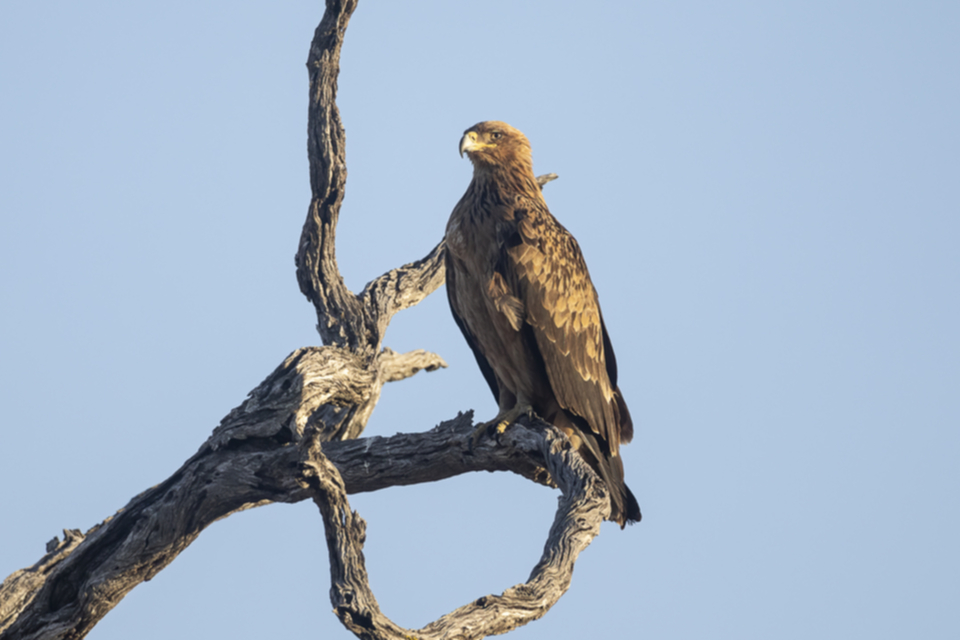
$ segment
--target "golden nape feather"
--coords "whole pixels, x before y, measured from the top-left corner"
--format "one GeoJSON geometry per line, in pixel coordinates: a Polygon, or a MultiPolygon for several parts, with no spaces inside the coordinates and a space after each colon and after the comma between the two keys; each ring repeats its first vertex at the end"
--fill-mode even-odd
{"type": "Polygon", "coordinates": [[[489,424],[499,424],[530,411],[564,431],[611,491],[611,519],[622,525],[639,521],[641,514],[636,499],[626,485],[618,446],[631,440],[634,426],[618,386],[616,362],[600,309],[598,298],[576,239],[550,214],[533,171],[531,148],[524,134],[503,122],[489,121],[470,127],[460,140],[460,154],[466,153],[475,168],[471,183],[450,216],[445,234],[447,291],[451,309],[498,403],[500,412],[489,424]]]}

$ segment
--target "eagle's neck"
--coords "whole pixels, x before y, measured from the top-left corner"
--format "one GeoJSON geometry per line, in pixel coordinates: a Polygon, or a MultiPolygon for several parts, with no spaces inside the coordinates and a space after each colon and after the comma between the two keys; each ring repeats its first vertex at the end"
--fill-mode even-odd
{"type": "Polygon", "coordinates": [[[532,161],[528,158],[512,158],[511,162],[492,164],[475,162],[473,179],[470,188],[475,190],[480,197],[479,201],[486,202],[498,207],[508,206],[518,202],[542,199],[541,192],[533,172],[532,161]]]}
{"type": "Polygon", "coordinates": [[[547,210],[532,170],[532,162],[495,164],[475,162],[473,178],[465,193],[450,216],[445,236],[449,256],[456,257],[462,261],[468,260],[469,256],[495,254],[503,240],[502,231],[510,226],[520,210],[547,210]]]}

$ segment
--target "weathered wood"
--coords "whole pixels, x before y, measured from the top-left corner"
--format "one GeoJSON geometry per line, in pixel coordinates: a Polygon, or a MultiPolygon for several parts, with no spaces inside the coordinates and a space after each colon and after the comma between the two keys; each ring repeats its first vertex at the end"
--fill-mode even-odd
{"type": "MultiPolygon", "coordinates": [[[[340,466],[323,454],[341,442],[320,446],[320,439],[308,436],[301,444],[301,482],[310,492],[323,517],[331,571],[331,603],[342,624],[360,638],[375,640],[470,640],[507,632],[543,616],[568,589],[577,557],[599,532],[601,522],[610,515],[610,501],[603,484],[558,430],[543,424],[545,430],[525,435],[537,443],[537,451],[553,478],[557,479],[563,495],[541,559],[533,569],[527,582],[507,589],[502,594],[484,596],[417,630],[403,629],[383,614],[369,585],[362,549],[366,533],[366,523],[350,507],[346,496],[348,484],[341,477],[340,466]]],[[[521,428],[515,424],[511,431],[521,428]]]]}
{"type": "Polygon", "coordinates": [[[385,273],[368,284],[359,296],[347,289],[336,262],[335,233],[346,185],[345,133],[336,103],[337,82],[341,47],[349,20],[357,5],[357,0],[328,0],[323,18],[315,31],[307,62],[309,78],[308,139],[309,174],[312,194],[296,257],[297,277],[301,291],[314,305],[318,320],[317,329],[325,345],[344,350],[343,359],[352,359],[363,387],[362,397],[355,400],[351,409],[314,418],[323,423],[329,439],[353,438],[361,434],[386,382],[398,380],[424,368],[430,370],[447,365],[437,355],[425,353],[418,364],[406,356],[403,362],[391,351],[381,349],[385,331],[394,314],[417,303],[444,283],[442,244],[424,258],[385,273]]]}
{"type": "MultiPolygon", "coordinates": [[[[323,347],[299,348],[228,414],[201,448],[164,482],[134,497],[123,509],[85,533],[66,531],[64,541],[54,540],[39,563],[10,575],[0,586],[0,640],[82,639],[129,591],[164,568],[211,523],[233,513],[272,502],[295,502],[313,497],[324,519],[331,561],[331,600],[344,625],[361,638],[477,638],[507,631],[543,615],[567,589],[577,555],[592,540],[610,509],[605,489],[560,433],[547,425],[513,425],[494,442],[484,439],[473,447],[471,414],[462,415],[427,432],[358,440],[384,384],[447,365],[439,356],[420,350],[400,355],[382,347],[383,336],[392,315],[420,301],[443,284],[443,244],[438,244],[427,257],[381,275],[356,296],[347,289],[335,263],[335,230],[346,181],[345,136],[335,101],[340,50],[346,27],[358,0],[327,0],[325,15],[315,33],[308,60],[310,80],[308,143],[312,196],[296,259],[299,287],[315,306],[323,347]],[[380,613],[366,579],[362,553],[365,523],[351,510],[344,494],[433,481],[477,470],[514,472],[538,483],[560,487],[564,495],[542,557],[526,584],[514,586],[498,596],[484,596],[414,633],[399,628],[380,613]]],[[[538,178],[542,186],[557,176],[550,174],[538,178]]]]}
{"type": "Polygon", "coordinates": [[[363,312],[357,297],[348,290],[337,267],[335,249],[335,231],[344,194],[346,178],[345,134],[335,100],[341,47],[346,28],[358,0],[328,0],[323,18],[315,31],[307,62],[309,76],[308,141],[309,170],[312,198],[302,232],[296,260],[298,281],[301,290],[315,306],[318,319],[317,328],[325,344],[338,346],[370,357],[374,356],[364,323],[363,312]]]}
{"type": "MultiPolygon", "coordinates": [[[[381,340],[393,315],[418,303],[445,282],[444,256],[444,246],[442,241],[424,258],[391,271],[368,283],[359,296],[370,332],[381,340]]],[[[372,347],[378,349],[380,345],[379,341],[372,347]]]]}
{"type": "MultiPolygon", "coordinates": [[[[206,526],[233,513],[273,502],[298,502],[311,494],[298,483],[300,456],[296,443],[305,429],[313,443],[330,437],[330,431],[302,411],[322,397],[327,399],[320,409],[336,412],[336,399],[352,397],[353,369],[335,356],[342,350],[325,348],[296,351],[224,420],[198,452],[164,482],[141,493],[116,514],[82,535],[76,531],[34,566],[12,574],[0,587],[0,639],[81,638],[136,585],[155,576],[195,539],[206,526]],[[339,373],[329,374],[335,367],[342,367],[339,373]]],[[[510,470],[543,484],[567,477],[558,470],[549,475],[550,461],[544,462],[545,439],[566,441],[553,430],[515,425],[499,437],[499,444],[486,439],[472,449],[472,418],[468,413],[424,433],[327,442],[323,453],[338,470],[348,493],[374,491],[385,487],[435,481],[472,471],[510,470]]],[[[569,574],[550,589],[558,598],[569,583],[569,574]]],[[[545,566],[563,577],[566,568],[553,562],[545,566]]],[[[528,606],[512,619],[522,620],[533,615],[528,606]]],[[[537,605],[534,618],[546,610],[537,605]]],[[[570,558],[568,548],[557,557],[570,558]]],[[[596,511],[597,528],[603,514],[596,511]]]]}

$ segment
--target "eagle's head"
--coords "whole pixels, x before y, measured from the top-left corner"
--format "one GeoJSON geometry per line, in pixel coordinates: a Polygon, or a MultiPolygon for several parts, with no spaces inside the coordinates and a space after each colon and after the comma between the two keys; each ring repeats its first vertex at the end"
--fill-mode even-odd
{"type": "Polygon", "coordinates": [[[476,169],[500,166],[519,166],[532,169],[532,156],[529,142],[523,133],[505,123],[497,121],[486,121],[477,124],[465,131],[459,146],[461,156],[466,153],[476,169]]]}

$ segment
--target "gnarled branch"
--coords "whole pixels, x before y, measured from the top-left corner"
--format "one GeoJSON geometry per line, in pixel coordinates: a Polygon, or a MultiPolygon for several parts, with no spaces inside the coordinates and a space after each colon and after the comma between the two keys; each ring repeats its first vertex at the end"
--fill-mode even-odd
{"type": "Polygon", "coordinates": [[[312,197],[302,231],[296,258],[297,278],[301,291],[314,305],[318,320],[317,329],[325,345],[343,350],[342,359],[352,360],[365,389],[351,409],[322,417],[324,432],[329,439],[355,438],[361,434],[385,382],[399,380],[422,369],[433,370],[446,365],[440,356],[426,353],[416,365],[409,357],[402,366],[393,351],[381,351],[384,334],[392,316],[403,309],[416,304],[439,287],[444,280],[441,242],[428,256],[382,275],[370,283],[359,296],[347,289],[336,263],[335,233],[346,184],[345,133],[335,100],[341,47],[349,20],[357,5],[357,0],[328,0],[323,18],[315,31],[307,62],[309,76],[308,151],[312,197]]]}
{"type": "MultiPolygon", "coordinates": [[[[195,455],[165,481],[135,497],[116,514],[83,534],[72,532],[34,566],[12,574],[0,587],[0,639],[81,638],[136,585],[151,578],[164,568],[210,524],[233,513],[273,502],[297,502],[312,495],[298,481],[301,432],[309,433],[311,443],[331,437],[315,416],[345,410],[339,403],[355,394],[352,364],[328,357],[341,352],[327,347],[296,351],[227,417],[195,455]]],[[[472,420],[468,413],[424,433],[327,442],[322,452],[338,470],[347,492],[356,493],[444,479],[467,472],[509,470],[544,484],[569,485],[564,471],[543,452],[564,447],[565,439],[552,430],[515,425],[502,434],[499,444],[484,441],[472,449],[472,420]]],[[[531,610],[510,618],[521,621],[539,617],[570,583],[568,569],[559,559],[574,557],[590,540],[581,536],[544,565],[537,583],[552,594],[531,610]]],[[[591,532],[601,521],[606,500],[592,473],[573,452],[562,452],[579,475],[588,474],[582,496],[600,496],[598,510],[590,510],[591,532]]],[[[503,610],[512,599],[498,605],[503,610]]]]}
{"type": "MultiPolygon", "coordinates": [[[[568,587],[576,556],[593,539],[610,507],[602,484],[557,431],[547,426],[512,425],[494,446],[487,439],[472,447],[472,416],[464,415],[424,433],[358,440],[385,383],[446,365],[439,356],[420,350],[401,355],[382,347],[383,336],[392,315],[421,301],[444,281],[442,242],[424,258],[379,276],[357,296],[346,288],[335,260],[335,232],[346,181],[345,136],[335,101],[340,49],[356,0],[327,0],[326,12],[315,33],[308,61],[310,84],[308,143],[312,197],[296,257],[298,283],[317,311],[319,333],[326,346],[296,350],[220,423],[208,440],[168,480],[139,494],[117,513],[85,533],[70,531],[48,546],[48,553],[35,565],[12,574],[0,586],[0,639],[81,638],[135,586],[159,573],[211,523],[235,512],[273,502],[296,502],[312,496],[323,513],[330,547],[334,605],[344,624],[360,637],[394,638],[411,636],[381,615],[366,580],[362,559],[363,521],[350,510],[344,494],[439,480],[470,471],[510,470],[538,483],[561,487],[563,497],[543,555],[526,583],[477,600],[412,633],[424,638],[476,638],[504,632],[543,615],[568,587]]],[[[557,176],[540,176],[541,187],[557,176]]]]}
{"type": "Polygon", "coordinates": [[[356,296],[348,290],[337,267],[335,251],[335,232],[346,183],[345,134],[336,103],[337,80],[341,47],[346,28],[358,0],[328,0],[325,13],[315,32],[307,63],[310,80],[308,120],[308,151],[312,197],[306,221],[303,228],[296,260],[298,281],[301,290],[315,306],[318,319],[317,328],[325,344],[342,347],[371,356],[369,338],[364,330],[362,310],[356,296]]]}
{"type": "Polygon", "coordinates": [[[346,485],[337,467],[323,453],[330,445],[320,446],[320,438],[308,437],[301,443],[301,482],[311,494],[323,517],[331,570],[331,602],[342,623],[358,637],[382,640],[406,640],[413,637],[423,640],[470,640],[507,632],[543,616],[568,589],[576,559],[598,533],[603,519],[609,516],[610,502],[602,483],[579,455],[573,452],[567,439],[554,428],[550,427],[540,432],[523,434],[536,446],[537,460],[541,456],[552,478],[556,479],[563,496],[541,558],[525,583],[511,587],[499,595],[484,596],[417,630],[409,630],[398,626],[381,612],[369,584],[362,551],[366,530],[365,522],[350,508],[346,495],[346,485]]]}

